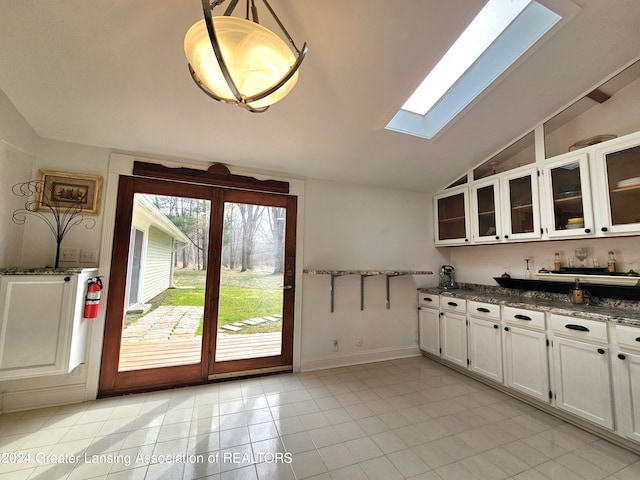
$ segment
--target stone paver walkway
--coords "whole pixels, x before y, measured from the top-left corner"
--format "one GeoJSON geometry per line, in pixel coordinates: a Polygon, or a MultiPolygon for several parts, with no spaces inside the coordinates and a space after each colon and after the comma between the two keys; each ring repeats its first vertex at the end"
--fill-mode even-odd
{"type": "MultiPolygon", "coordinates": [[[[141,342],[175,340],[183,340],[196,337],[195,332],[199,325],[200,319],[203,315],[204,307],[200,306],[160,306],[127,326],[122,333],[122,344],[141,342]]],[[[252,318],[244,321],[222,326],[220,332],[228,331],[239,332],[244,326],[255,325],[269,321],[276,322],[281,320],[281,315],[277,314],[269,316],[252,318]]]]}

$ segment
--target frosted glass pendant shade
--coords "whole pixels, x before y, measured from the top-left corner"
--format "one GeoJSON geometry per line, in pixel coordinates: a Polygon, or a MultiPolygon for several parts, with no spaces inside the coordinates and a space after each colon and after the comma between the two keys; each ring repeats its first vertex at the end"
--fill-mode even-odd
{"type": "MultiPolygon", "coordinates": [[[[242,18],[227,16],[215,16],[212,20],[222,55],[232,78],[242,97],[249,98],[266,90],[282,79],[296,61],[295,55],[281,38],[266,28],[256,23],[242,18]]],[[[184,42],[184,50],[189,63],[202,83],[216,96],[225,101],[237,102],[222,73],[215,56],[204,19],[193,25],[186,34],[184,42]]],[[[286,96],[297,83],[298,71],[278,90],[264,98],[248,103],[250,107],[258,109],[274,104],[286,96]]]]}

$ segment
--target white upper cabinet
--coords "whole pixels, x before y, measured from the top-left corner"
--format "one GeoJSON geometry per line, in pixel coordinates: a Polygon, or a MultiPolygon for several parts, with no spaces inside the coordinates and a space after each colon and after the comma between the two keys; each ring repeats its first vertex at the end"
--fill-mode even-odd
{"type": "Polygon", "coordinates": [[[599,202],[600,208],[595,209],[599,216],[598,221],[601,235],[633,233],[640,232],[640,186],[640,132],[629,135],[613,140],[595,148],[594,157],[595,178],[599,195],[599,202]]]}
{"type": "Polygon", "coordinates": [[[434,208],[437,213],[434,217],[435,221],[435,245],[458,245],[470,242],[469,202],[468,185],[452,188],[439,195],[434,196],[434,208]]]}
{"type": "Polygon", "coordinates": [[[499,178],[493,177],[488,180],[477,182],[471,187],[471,218],[472,240],[475,243],[494,243],[503,239],[502,224],[502,209],[500,193],[500,183],[499,178]]]}
{"type": "Polygon", "coordinates": [[[501,176],[502,203],[505,208],[503,220],[504,230],[504,238],[509,241],[539,239],[542,235],[541,231],[538,184],[538,172],[536,167],[525,166],[511,171],[501,176]]]}
{"type": "Polygon", "coordinates": [[[548,238],[557,238],[591,236],[595,235],[595,229],[592,208],[592,200],[589,170],[589,162],[587,154],[583,152],[572,152],[547,162],[542,167],[542,209],[544,216],[544,232],[548,238]]]}

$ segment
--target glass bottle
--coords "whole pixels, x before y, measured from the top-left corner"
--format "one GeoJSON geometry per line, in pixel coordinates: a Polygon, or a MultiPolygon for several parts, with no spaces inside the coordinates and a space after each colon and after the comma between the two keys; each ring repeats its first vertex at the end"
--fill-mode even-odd
{"type": "Polygon", "coordinates": [[[584,300],[583,292],[582,288],[580,284],[579,278],[576,278],[574,287],[572,291],[572,302],[575,304],[582,304],[584,300]]]}
{"type": "Polygon", "coordinates": [[[608,254],[607,268],[609,272],[615,272],[616,270],[616,262],[614,254],[614,251],[609,251],[608,254]]]}
{"type": "Polygon", "coordinates": [[[553,269],[556,271],[558,271],[561,269],[561,265],[560,256],[559,252],[556,252],[555,255],[554,261],[554,265],[553,269]]]}

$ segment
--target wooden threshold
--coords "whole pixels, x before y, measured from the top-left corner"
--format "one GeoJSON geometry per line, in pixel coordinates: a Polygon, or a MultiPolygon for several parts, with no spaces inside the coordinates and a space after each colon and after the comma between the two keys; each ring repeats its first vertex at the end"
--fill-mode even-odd
{"type": "MultiPolygon", "coordinates": [[[[201,345],[202,337],[192,337],[194,338],[129,342],[121,346],[119,367],[118,371],[125,371],[193,364],[200,363],[202,349],[201,345]]],[[[218,334],[218,340],[216,354],[216,361],[223,361],[281,355],[281,331],[271,333],[245,334],[218,334]]]]}

